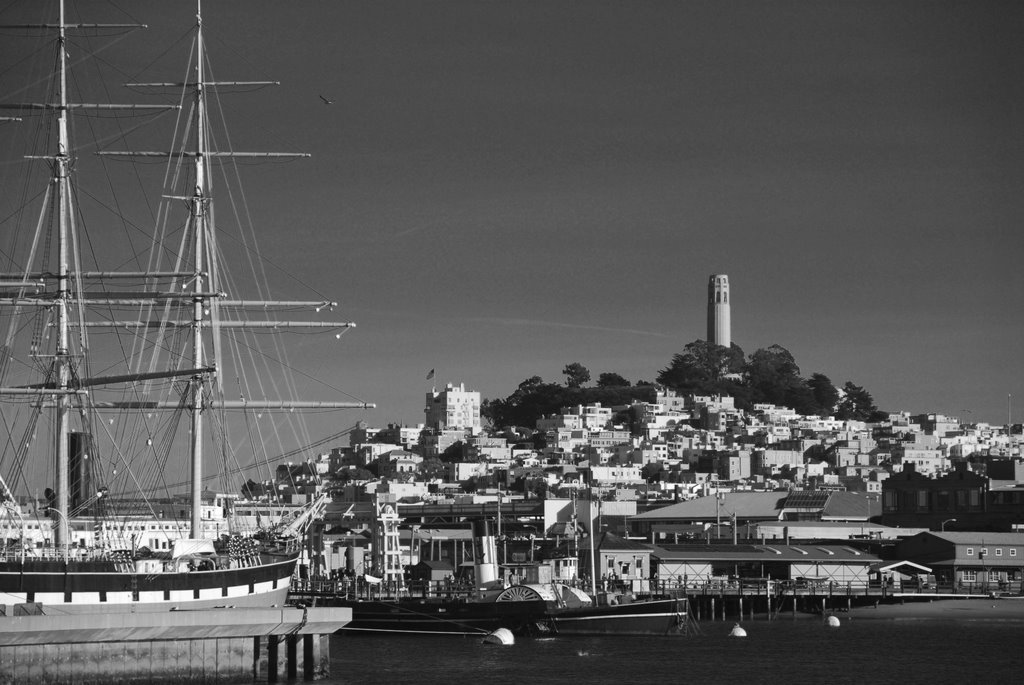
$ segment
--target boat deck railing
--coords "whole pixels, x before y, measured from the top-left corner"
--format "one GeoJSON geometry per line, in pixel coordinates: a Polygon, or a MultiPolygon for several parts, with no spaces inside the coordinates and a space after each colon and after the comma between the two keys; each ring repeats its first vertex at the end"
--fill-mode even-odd
{"type": "Polygon", "coordinates": [[[71,546],[67,548],[47,546],[41,547],[31,547],[23,550],[19,547],[4,546],[0,548],[0,561],[6,562],[31,561],[62,561],[66,559],[70,561],[90,561],[98,559],[101,555],[94,549],[71,546]]]}
{"type": "MultiPolygon", "coordinates": [[[[1024,581],[1013,581],[970,583],[935,582],[931,583],[907,582],[890,584],[871,581],[737,579],[733,580],[686,580],[673,578],[644,580],[601,579],[595,585],[599,593],[632,594],[637,597],[706,596],[734,597],[781,596],[874,597],[879,598],[921,596],[965,597],[974,596],[1024,596],[1024,581]]],[[[468,599],[474,595],[474,587],[457,579],[370,583],[361,576],[336,578],[324,577],[293,579],[290,593],[299,598],[322,597],[340,597],[350,599],[388,598],[393,599],[405,597],[447,599],[468,599]]],[[[587,591],[591,589],[589,581],[576,579],[565,583],[587,591]]]]}
{"type": "Polygon", "coordinates": [[[455,580],[429,581],[413,581],[401,583],[394,581],[368,582],[360,576],[333,579],[328,577],[305,579],[292,579],[290,593],[297,597],[338,597],[348,599],[376,599],[383,598],[394,599],[410,597],[429,599],[468,599],[475,594],[475,590],[470,584],[455,580]]]}
{"type": "Polygon", "coordinates": [[[748,579],[691,581],[673,580],[651,581],[651,592],[655,594],[715,595],[732,596],[782,595],[841,596],[875,596],[879,597],[921,595],[966,596],[1019,595],[1024,594],[1024,581],[1015,580],[967,583],[909,581],[900,583],[889,583],[876,581],[808,579],[786,580],[748,579]]]}

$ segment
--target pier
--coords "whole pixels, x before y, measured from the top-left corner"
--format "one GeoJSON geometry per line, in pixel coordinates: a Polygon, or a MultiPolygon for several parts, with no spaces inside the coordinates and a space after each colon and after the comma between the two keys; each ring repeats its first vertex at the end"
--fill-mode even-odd
{"type": "MultiPolygon", "coordinates": [[[[948,584],[937,584],[926,587],[909,587],[895,588],[879,583],[799,582],[786,580],[741,579],[732,581],[680,582],[674,581],[652,582],[645,588],[638,588],[627,582],[601,581],[597,583],[599,602],[629,594],[636,599],[675,597],[686,598],[691,616],[698,621],[754,619],[770,620],[801,615],[848,611],[856,607],[947,599],[977,599],[1018,595],[1019,586],[1010,591],[985,585],[955,586],[948,584]]],[[[319,579],[293,580],[289,596],[313,605],[333,597],[352,599],[391,601],[411,597],[469,601],[474,593],[472,587],[464,583],[444,581],[414,581],[401,586],[394,583],[368,584],[357,578],[343,580],[319,579]]],[[[589,591],[589,583],[577,583],[576,586],[589,591]]]]}
{"type": "Polygon", "coordinates": [[[125,611],[85,614],[48,615],[39,604],[7,605],[0,610],[0,685],[21,683],[56,684],[63,683],[117,685],[121,683],[191,681],[210,683],[239,683],[314,680],[329,676],[329,636],[352,619],[349,609],[285,607],[265,608],[229,608],[205,610],[132,613],[125,611]]]}
{"type": "Polygon", "coordinates": [[[757,619],[770,620],[801,615],[848,611],[857,607],[930,601],[944,599],[978,599],[996,596],[994,592],[977,588],[928,588],[894,589],[884,585],[828,583],[800,586],[788,581],[756,582],[737,581],[729,583],[705,583],[664,587],[661,592],[676,596],[686,596],[693,619],[700,621],[752,620],[757,619]]]}

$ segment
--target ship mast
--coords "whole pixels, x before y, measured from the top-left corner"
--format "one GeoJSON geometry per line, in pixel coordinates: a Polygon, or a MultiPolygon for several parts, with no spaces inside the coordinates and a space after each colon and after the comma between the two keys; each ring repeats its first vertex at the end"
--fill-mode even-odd
{"type": "MultiPolygon", "coordinates": [[[[72,308],[81,303],[79,280],[87,275],[71,269],[78,267],[76,230],[74,219],[73,194],[71,190],[72,151],[69,133],[69,115],[73,109],[168,109],[162,105],[129,105],[70,103],[68,93],[68,72],[67,33],[73,29],[95,30],[101,28],[133,29],[145,27],[137,24],[71,24],[67,22],[64,0],[59,0],[58,24],[13,25],[5,27],[53,31],[57,33],[56,92],[54,101],[30,103],[4,103],[0,108],[55,113],[56,150],[52,155],[28,156],[29,160],[44,160],[52,166],[47,198],[53,200],[56,216],[56,252],[54,265],[33,273],[31,264],[26,264],[26,272],[0,275],[0,280],[12,277],[22,280],[8,282],[4,286],[16,288],[19,294],[13,297],[0,297],[0,305],[18,308],[35,307],[53,311],[55,336],[48,376],[44,383],[15,387],[0,387],[0,396],[37,396],[42,404],[53,401],[53,455],[56,474],[53,500],[48,507],[58,519],[55,525],[55,545],[64,548],[70,541],[69,519],[71,495],[70,452],[71,420],[73,396],[84,394],[75,363],[76,354],[72,349],[72,308]],[[43,294],[25,295],[27,288],[38,289],[45,286],[43,294]]],[[[45,222],[40,220],[37,231],[45,231],[45,222]]],[[[33,351],[33,356],[46,353],[33,351]]]]}
{"type": "MultiPolygon", "coordinates": [[[[60,0],[59,24],[7,26],[57,31],[56,97],[51,102],[0,104],[0,109],[41,110],[56,114],[56,153],[27,158],[47,161],[52,167],[47,197],[53,199],[56,214],[55,264],[35,266],[31,254],[23,272],[0,273],[0,288],[16,290],[16,294],[0,296],[0,306],[40,308],[52,311],[54,338],[48,376],[43,382],[11,387],[0,387],[0,396],[38,396],[41,404],[54,408],[54,456],[57,471],[54,500],[56,543],[60,547],[70,543],[69,520],[71,504],[70,439],[75,406],[80,402],[92,409],[181,409],[178,401],[140,397],[116,401],[95,401],[87,388],[165,378],[189,378],[184,405],[191,411],[190,463],[191,537],[201,537],[201,498],[203,475],[204,413],[215,410],[291,411],[304,408],[321,409],[374,408],[373,403],[274,399],[224,399],[218,388],[221,329],[275,329],[298,328],[343,329],[356,326],[352,322],[279,320],[222,320],[219,313],[225,309],[258,309],[268,313],[277,308],[307,307],[318,312],[337,303],[327,301],[276,301],[229,299],[221,289],[213,222],[210,164],[219,159],[309,157],[299,153],[218,151],[210,148],[207,95],[210,89],[278,85],[274,82],[207,82],[201,3],[197,0],[195,80],[189,83],[134,83],[128,87],[188,88],[193,101],[193,146],[169,151],[100,151],[98,155],[193,160],[194,178],[191,189],[172,199],[187,201],[193,260],[172,271],[83,271],[78,260],[71,179],[73,165],[68,116],[76,109],[122,109],[155,110],[178,109],[178,105],[127,105],[70,103],[67,89],[68,61],[65,33],[73,29],[119,28],[126,29],[145,28],[136,24],[66,24],[65,1],[60,0]],[[146,329],[191,328],[191,367],[90,378],[81,378],[75,358],[86,350],[76,350],[73,335],[85,336],[85,328],[126,328],[143,334],[146,329]],[[178,320],[87,320],[81,315],[93,305],[122,306],[152,305],[158,303],[192,311],[178,320]],[[178,285],[149,292],[99,292],[82,289],[82,280],[132,279],[175,281],[178,285]],[[210,337],[211,354],[203,348],[206,337],[210,337]]],[[[37,230],[42,231],[47,223],[40,220],[37,230]]]]}
{"type": "MultiPolygon", "coordinates": [[[[194,232],[193,319],[193,368],[202,368],[203,353],[202,336],[205,299],[203,295],[205,279],[203,260],[205,245],[204,238],[207,226],[208,206],[207,182],[205,173],[206,123],[204,80],[204,46],[202,28],[201,6],[197,0],[197,56],[195,89],[196,137],[197,143],[194,161],[195,180],[191,202],[191,212],[194,232]]],[[[197,373],[190,380],[192,413],[191,420],[191,538],[201,537],[202,445],[203,435],[203,374],[197,373]]]]}
{"type": "Polygon", "coordinates": [[[69,445],[70,427],[69,416],[71,403],[69,393],[71,371],[70,364],[68,307],[70,298],[69,282],[68,233],[71,217],[70,196],[68,192],[69,154],[67,115],[67,62],[65,12],[64,0],[61,0],[58,33],[58,149],[53,161],[53,184],[57,191],[58,223],[57,293],[55,301],[58,337],[53,364],[56,377],[56,386],[60,393],[56,396],[55,427],[55,448],[57,479],[56,486],[56,510],[59,519],[55,535],[56,546],[61,547],[70,542],[69,519],[70,486],[69,445]]]}

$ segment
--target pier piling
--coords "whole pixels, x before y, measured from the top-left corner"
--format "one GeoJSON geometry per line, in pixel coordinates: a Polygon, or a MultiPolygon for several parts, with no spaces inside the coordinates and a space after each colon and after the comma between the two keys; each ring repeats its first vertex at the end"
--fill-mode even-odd
{"type": "Polygon", "coordinates": [[[0,615],[0,685],[23,683],[120,685],[124,683],[155,682],[253,683],[319,679],[330,676],[329,636],[351,620],[351,610],[342,608],[258,608],[142,613],[117,613],[66,615],[0,615]]]}

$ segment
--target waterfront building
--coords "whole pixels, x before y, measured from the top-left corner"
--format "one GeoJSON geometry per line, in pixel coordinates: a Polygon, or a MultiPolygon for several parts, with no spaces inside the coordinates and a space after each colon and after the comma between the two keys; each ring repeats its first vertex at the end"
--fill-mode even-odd
{"type": "Polygon", "coordinates": [[[831,584],[843,588],[868,586],[872,565],[881,561],[878,556],[840,545],[687,545],[656,547],[652,554],[658,578],[662,580],[683,579],[688,583],[701,583],[732,578],[749,578],[783,580],[795,580],[827,586],[831,584]]]}
{"type": "Polygon", "coordinates": [[[599,532],[596,537],[596,546],[592,555],[591,547],[595,542],[594,538],[588,537],[579,543],[579,566],[585,576],[605,581],[612,581],[634,592],[645,592],[650,590],[651,547],[646,544],[622,538],[607,532],[599,532]],[[592,576],[592,558],[595,569],[592,576]]]}
{"type": "Polygon", "coordinates": [[[789,492],[723,492],[670,505],[639,514],[630,518],[628,523],[631,534],[648,538],[664,526],[691,523],[725,524],[732,520],[738,530],[746,531],[748,526],[769,522],[798,521],[844,521],[867,522],[882,511],[877,498],[857,493],[830,491],[794,491],[789,492]]]}
{"type": "Polygon", "coordinates": [[[923,532],[901,541],[895,548],[896,556],[931,568],[939,583],[954,582],[963,587],[979,587],[989,590],[1009,590],[1019,592],[1024,574],[1024,533],[997,533],[981,531],[961,532],[940,532],[923,532]]]}

